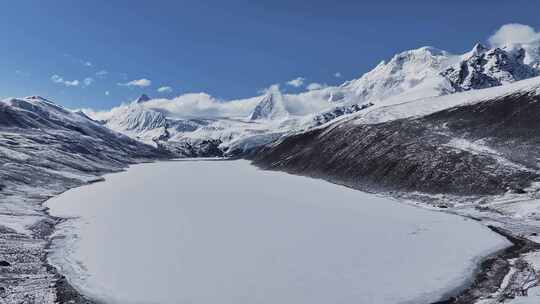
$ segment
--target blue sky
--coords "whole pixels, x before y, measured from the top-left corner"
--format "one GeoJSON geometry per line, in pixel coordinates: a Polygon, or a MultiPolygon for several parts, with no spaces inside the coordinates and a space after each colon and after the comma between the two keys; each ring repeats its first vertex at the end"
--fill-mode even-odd
{"type": "MultiPolygon", "coordinates": [[[[191,92],[206,92],[219,98],[227,99],[249,97],[271,84],[282,83],[300,76],[306,78],[305,82],[336,84],[357,77],[397,52],[428,45],[458,53],[468,51],[476,41],[484,41],[503,24],[517,22],[540,29],[540,2],[525,0],[501,1],[423,1],[392,1],[388,0],[366,1],[275,0],[269,1],[232,0],[228,1],[100,1],[33,1],[17,0],[4,6],[0,15],[0,28],[3,42],[0,48],[0,97],[42,95],[71,108],[87,107],[104,109],[131,99],[144,92],[155,97],[169,97],[191,92]],[[156,92],[162,86],[170,87],[172,91],[156,92]]],[[[291,86],[285,86],[289,90],[296,90],[291,86]]]]}

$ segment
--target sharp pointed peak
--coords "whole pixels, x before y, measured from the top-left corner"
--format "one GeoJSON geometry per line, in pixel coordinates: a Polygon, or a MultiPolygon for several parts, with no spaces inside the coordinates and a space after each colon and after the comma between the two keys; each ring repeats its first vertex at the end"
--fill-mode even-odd
{"type": "Polygon", "coordinates": [[[260,97],[256,106],[251,114],[249,118],[250,120],[269,119],[286,116],[287,112],[283,103],[283,97],[277,85],[273,85],[260,97]]]}
{"type": "Polygon", "coordinates": [[[490,48],[488,48],[481,43],[479,42],[475,44],[472,50],[472,53],[476,55],[480,54],[488,50],[490,48]]]}
{"type": "Polygon", "coordinates": [[[145,94],[141,94],[135,101],[135,103],[143,103],[148,101],[152,99],[147,95],[145,94]]]}

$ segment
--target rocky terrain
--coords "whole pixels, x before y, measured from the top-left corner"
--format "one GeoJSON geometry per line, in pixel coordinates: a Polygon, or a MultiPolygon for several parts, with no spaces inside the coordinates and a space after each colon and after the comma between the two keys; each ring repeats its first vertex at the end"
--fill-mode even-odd
{"type": "Polygon", "coordinates": [[[351,185],[365,185],[376,190],[403,191],[416,191],[433,194],[444,193],[459,195],[486,195],[501,194],[509,191],[520,192],[538,178],[538,160],[540,153],[538,149],[540,122],[536,118],[540,110],[540,97],[530,92],[520,92],[496,99],[444,110],[422,117],[404,118],[376,124],[360,124],[353,119],[290,136],[256,154],[256,162],[266,168],[283,169],[295,173],[327,178],[351,185]]]}
{"type": "Polygon", "coordinates": [[[50,217],[42,204],[45,200],[70,188],[100,180],[101,174],[122,170],[132,163],[144,162],[163,158],[167,156],[153,148],[116,133],[85,117],[67,110],[41,97],[29,97],[22,99],[12,99],[0,104],[0,206],[0,303],[90,303],[87,299],[78,294],[56,270],[47,263],[47,249],[54,226],[60,219],[50,217]]]}
{"type": "Polygon", "coordinates": [[[130,164],[176,157],[240,157],[252,159],[256,166],[324,179],[358,189],[390,195],[408,203],[462,215],[481,221],[514,242],[514,246],[483,261],[471,286],[448,296],[446,303],[511,303],[513,298],[525,296],[539,285],[540,258],[538,248],[540,228],[540,148],[540,78],[531,78],[538,75],[538,62],[531,59],[537,49],[524,47],[488,48],[477,44],[469,53],[458,55],[427,47],[400,53],[359,78],[335,87],[328,87],[296,94],[284,94],[275,86],[261,96],[231,102],[244,105],[233,115],[218,114],[196,117],[184,117],[172,111],[182,100],[155,100],[145,95],[132,102],[115,108],[100,116],[67,109],[39,96],[0,101],[0,303],[88,303],[47,262],[47,249],[54,226],[61,220],[49,216],[42,205],[43,201],[70,188],[97,181],[105,173],[120,171],[130,164]]]}
{"type": "Polygon", "coordinates": [[[283,93],[277,85],[269,87],[261,96],[231,101],[219,101],[206,94],[193,94],[183,99],[153,99],[144,94],[134,101],[100,113],[88,113],[111,129],[148,144],[162,148],[179,157],[207,156],[238,156],[270,143],[278,138],[313,128],[332,120],[370,106],[390,106],[408,101],[506,85],[539,75],[536,49],[524,46],[513,46],[489,48],[477,43],[468,53],[455,55],[429,46],[402,52],[383,62],[357,79],[347,81],[339,86],[322,86],[318,89],[294,94],[283,93]],[[198,114],[190,114],[194,102],[198,104],[198,114]],[[227,104],[237,107],[227,108],[227,104]],[[199,151],[198,146],[204,147],[199,151]]]}

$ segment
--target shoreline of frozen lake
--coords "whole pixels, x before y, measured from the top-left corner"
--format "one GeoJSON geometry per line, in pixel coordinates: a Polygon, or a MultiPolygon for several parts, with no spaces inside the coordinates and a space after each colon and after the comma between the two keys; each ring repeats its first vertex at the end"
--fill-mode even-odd
{"type": "Polygon", "coordinates": [[[413,207],[385,198],[314,179],[278,172],[260,171],[245,161],[175,161],[136,165],[124,172],[107,175],[106,181],[70,190],[48,201],[50,215],[70,218],[58,225],[48,259],[82,293],[109,303],[371,303],[432,302],[469,281],[479,259],[511,244],[507,240],[478,223],[458,216],[413,207]]]}

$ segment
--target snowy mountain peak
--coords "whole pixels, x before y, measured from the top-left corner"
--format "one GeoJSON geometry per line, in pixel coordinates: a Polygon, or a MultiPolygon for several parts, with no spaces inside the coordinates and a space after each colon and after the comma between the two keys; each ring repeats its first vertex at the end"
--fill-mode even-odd
{"type": "Polygon", "coordinates": [[[149,95],[143,94],[142,95],[138,97],[135,101],[135,103],[143,103],[148,101],[152,99],[148,96],[149,95]]]}
{"type": "Polygon", "coordinates": [[[45,98],[41,96],[35,95],[31,96],[28,96],[23,99],[28,100],[32,100],[44,102],[50,103],[54,104],[54,102],[45,98]]]}
{"type": "Polygon", "coordinates": [[[51,101],[39,96],[31,96],[23,98],[12,98],[3,102],[13,107],[21,109],[28,111],[34,112],[40,115],[44,115],[48,116],[54,113],[62,116],[66,115],[68,116],[74,113],[57,104],[51,101]]]}
{"type": "Polygon", "coordinates": [[[521,48],[509,49],[494,48],[488,49],[477,44],[473,50],[462,57],[462,61],[455,65],[450,67],[440,74],[448,79],[456,91],[465,91],[473,89],[480,89],[497,86],[537,76],[538,72],[532,67],[524,63],[525,54],[525,50],[521,48]]]}
{"type": "MultiPolygon", "coordinates": [[[[384,108],[459,92],[496,86],[539,75],[537,71],[527,63],[527,54],[533,51],[520,47],[489,48],[479,43],[464,54],[454,55],[445,51],[431,47],[424,47],[399,53],[388,60],[380,63],[373,69],[357,79],[343,83],[341,86],[333,86],[297,94],[282,94],[277,85],[271,87],[263,95],[245,100],[231,101],[230,105],[241,106],[241,110],[233,110],[237,115],[230,115],[229,110],[220,103],[218,108],[210,108],[221,114],[214,117],[183,119],[174,116],[167,105],[145,103],[151,98],[144,94],[132,103],[115,108],[107,114],[106,126],[140,141],[158,146],[177,155],[197,155],[207,143],[212,151],[222,151],[231,155],[266,144],[288,133],[310,128],[357,112],[361,115],[378,107],[384,108]],[[369,107],[369,111],[362,111],[369,107]]],[[[175,99],[167,104],[178,103],[175,99]]]]}
{"type": "Polygon", "coordinates": [[[129,131],[140,132],[154,129],[166,126],[166,117],[162,113],[145,108],[138,104],[133,104],[125,106],[116,109],[114,115],[107,122],[107,126],[114,130],[121,132],[122,130],[129,131]]]}
{"type": "Polygon", "coordinates": [[[404,51],[396,55],[392,58],[388,64],[392,64],[401,66],[403,65],[419,63],[436,63],[440,61],[440,58],[446,58],[452,55],[444,50],[429,46],[425,46],[420,48],[411,50],[404,51]]]}
{"type": "Polygon", "coordinates": [[[341,88],[350,93],[356,103],[361,103],[371,101],[380,101],[406,93],[410,95],[406,98],[419,98],[444,94],[451,89],[446,80],[439,75],[440,71],[447,67],[455,61],[455,56],[447,52],[431,47],[427,46],[417,49],[403,52],[396,55],[388,62],[383,61],[372,70],[363,75],[361,78],[344,83],[341,88]]]}
{"type": "Polygon", "coordinates": [[[253,111],[250,116],[250,120],[273,119],[286,117],[288,115],[287,111],[284,106],[283,97],[277,86],[272,86],[260,100],[253,111]]]}
{"type": "Polygon", "coordinates": [[[517,56],[523,57],[523,63],[537,70],[540,70],[540,42],[536,41],[529,43],[510,43],[500,47],[502,49],[517,56]]]}
{"type": "Polygon", "coordinates": [[[405,51],[397,55],[398,56],[402,56],[405,54],[411,54],[417,56],[422,55],[422,56],[426,54],[430,56],[448,56],[449,54],[448,52],[431,46],[424,46],[417,49],[416,49],[405,51]]]}
{"type": "Polygon", "coordinates": [[[465,55],[467,55],[466,57],[478,56],[490,49],[484,46],[484,45],[480,43],[476,43],[472,50],[468,53],[465,55]]]}

